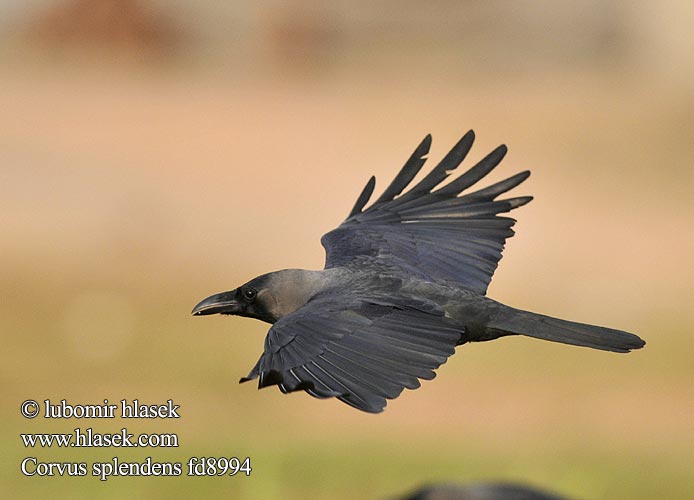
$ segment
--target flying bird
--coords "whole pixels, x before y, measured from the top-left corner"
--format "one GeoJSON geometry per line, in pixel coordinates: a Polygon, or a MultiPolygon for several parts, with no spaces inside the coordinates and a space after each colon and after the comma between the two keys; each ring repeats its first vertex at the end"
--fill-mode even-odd
{"type": "Polygon", "coordinates": [[[643,347],[646,343],[636,335],[618,330],[568,321],[512,308],[484,296],[502,254],[505,242],[513,233],[514,219],[500,215],[531,202],[532,196],[500,197],[527,179],[531,172],[524,171],[482,189],[470,190],[499,164],[508,150],[503,144],[452,181],[444,183],[468,154],[475,136],[470,130],[430,172],[408,189],[417,173],[423,168],[432,140],[428,134],[382,194],[367,207],[375,186],[375,177],[370,178],[345,221],[320,239],[326,254],[324,270],[286,269],[262,275],[233,290],[215,294],[199,302],[192,311],[193,315],[223,314],[254,318],[271,324],[261,357],[242,382],[257,379],[259,388],[275,385],[284,393],[302,390],[317,398],[335,398],[364,412],[379,413],[406,388],[417,389],[421,380],[434,379],[436,369],[463,344],[517,335],[620,353],[643,347]]]}

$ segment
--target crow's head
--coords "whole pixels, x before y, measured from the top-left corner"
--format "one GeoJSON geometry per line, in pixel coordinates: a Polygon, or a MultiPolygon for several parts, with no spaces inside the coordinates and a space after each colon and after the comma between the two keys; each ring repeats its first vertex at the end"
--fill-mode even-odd
{"type": "Polygon", "coordinates": [[[197,304],[192,311],[193,316],[199,316],[215,314],[234,315],[255,318],[273,324],[277,319],[275,312],[277,299],[272,289],[270,275],[262,275],[233,290],[216,294],[206,298],[197,304]]]}
{"type": "Polygon", "coordinates": [[[274,323],[285,315],[289,314],[305,304],[323,285],[321,272],[295,269],[288,269],[262,275],[233,290],[216,294],[204,299],[193,308],[192,315],[199,316],[214,314],[235,315],[253,318],[270,323],[274,323]]]}

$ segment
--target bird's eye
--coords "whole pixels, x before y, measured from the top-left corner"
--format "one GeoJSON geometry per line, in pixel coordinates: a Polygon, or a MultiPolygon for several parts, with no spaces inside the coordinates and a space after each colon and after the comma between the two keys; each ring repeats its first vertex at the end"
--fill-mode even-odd
{"type": "Polygon", "coordinates": [[[243,295],[245,299],[249,300],[253,300],[256,296],[257,294],[256,290],[251,288],[248,288],[243,291],[243,295]]]}

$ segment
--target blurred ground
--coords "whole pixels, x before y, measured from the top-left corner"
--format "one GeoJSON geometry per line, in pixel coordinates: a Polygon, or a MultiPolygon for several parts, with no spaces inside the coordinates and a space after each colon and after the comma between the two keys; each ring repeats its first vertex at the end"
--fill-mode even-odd
{"type": "MultiPolygon", "coordinates": [[[[438,2],[429,10],[382,1],[361,10],[339,2],[330,7],[304,2],[298,7],[239,3],[225,9],[212,2],[131,2],[132,9],[107,9],[104,2],[7,2],[0,7],[0,197],[3,207],[0,223],[0,327],[4,344],[0,374],[3,389],[2,488],[11,498],[110,498],[127,493],[140,498],[383,498],[431,481],[514,480],[538,485],[577,498],[688,498],[694,491],[690,465],[694,459],[692,336],[692,197],[694,138],[694,70],[687,33],[692,9],[674,0],[655,13],[644,3],[570,2],[560,9],[520,1],[511,13],[505,2],[438,2]],[[468,161],[477,160],[502,141],[511,151],[491,181],[529,167],[534,174],[520,191],[536,199],[517,213],[518,225],[490,289],[490,296],[516,307],[637,332],[649,342],[643,351],[621,356],[521,339],[465,346],[440,370],[437,380],[394,401],[382,416],[362,415],[339,403],[237,385],[261,352],[265,325],[237,318],[191,318],[188,311],[201,298],[269,270],[290,267],[320,268],[324,257],[318,238],[345,218],[364,182],[375,173],[382,188],[428,131],[435,137],[430,158],[437,159],[470,127],[479,137],[468,161]],[[178,432],[182,447],[169,451],[23,449],[19,432],[68,432],[86,422],[24,420],[17,409],[26,398],[93,402],[137,398],[154,402],[171,398],[182,405],[182,418],[174,422],[127,422],[135,432],[178,432]],[[251,455],[254,469],[250,478],[114,478],[103,484],[94,478],[26,478],[17,466],[24,456],[63,461],[121,458],[183,461],[193,456],[251,455]],[[76,6],[105,15],[98,26],[112,26],[124,11],[145,13],[125,20],[112,38],[61,13],[76,6]],[[123,37],[146,19],[148,36],[123,37]],[[59,29],[45,29],[50,19],[62,19],[59,29]]],[[[91,422],[96,431],[117,431],[122,422],[91,422]]]]}

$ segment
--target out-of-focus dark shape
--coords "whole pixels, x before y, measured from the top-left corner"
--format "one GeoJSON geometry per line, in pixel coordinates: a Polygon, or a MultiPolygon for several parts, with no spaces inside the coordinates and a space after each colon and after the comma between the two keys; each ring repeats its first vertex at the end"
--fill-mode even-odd
{"type": "Polygon", "coordinates": [[[567,497],[521,484],[511,483],[474,483],[464,486],[449,484],[438,484],[426,485],[409,494],[399,498],[399,500],[569,500],[567,497]]]}
{"type": "Polygon", "coordinates": [[[54,52],[78,50],[83,53],[102,54],[106,52],[131,59],[147,59],[173,56],[177,53],[184,38],[183,31],[170,16],[156,9],[148,2],[141,0],[70,0],[59,3],[43,13],[28,27],[28,37],[41,46],[48,47],[54,52]]]}

